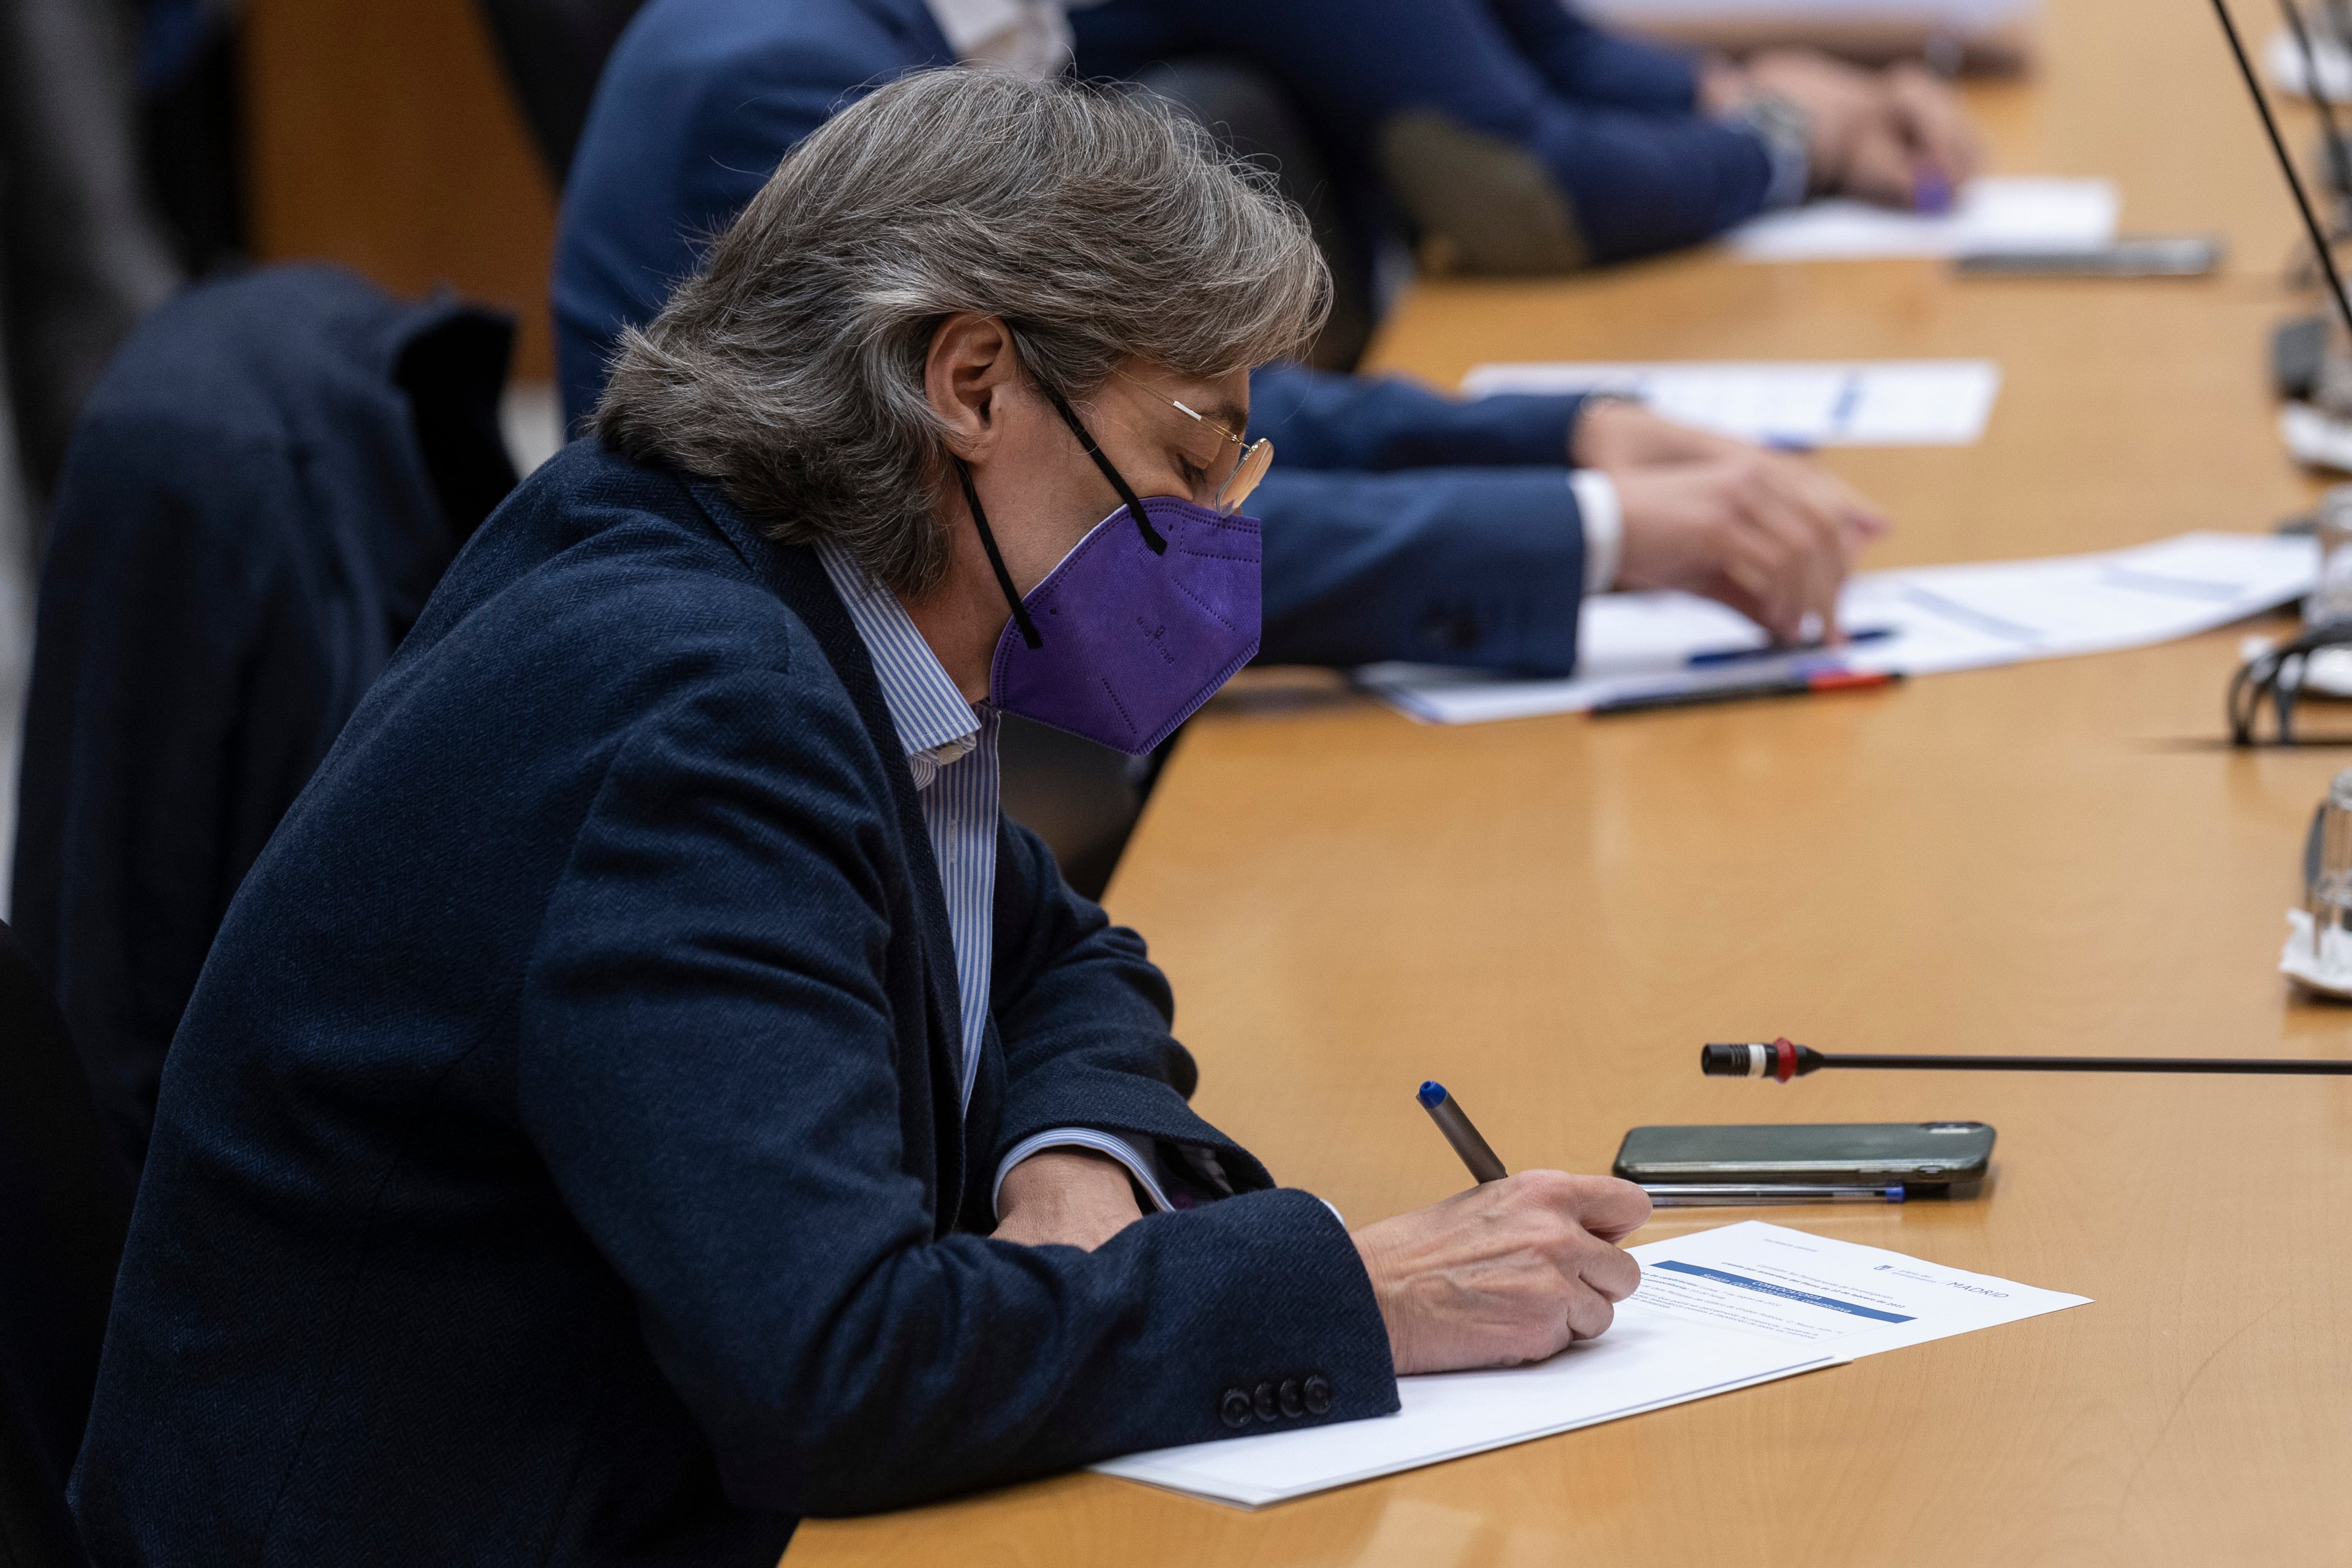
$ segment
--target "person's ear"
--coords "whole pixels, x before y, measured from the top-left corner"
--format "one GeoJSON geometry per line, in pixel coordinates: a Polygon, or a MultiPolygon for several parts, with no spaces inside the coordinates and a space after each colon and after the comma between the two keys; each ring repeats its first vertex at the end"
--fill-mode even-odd
{"type": "Polygon", "coordinates": [[[1002,320],[964,311],[945,319],[934,331],[924,367],[927,400],[946,428],[949,447],[966,461],[982,460],[1000,430],[1005,394],[1018,375],[1018,360],[1013,338],[1002,320]]]}

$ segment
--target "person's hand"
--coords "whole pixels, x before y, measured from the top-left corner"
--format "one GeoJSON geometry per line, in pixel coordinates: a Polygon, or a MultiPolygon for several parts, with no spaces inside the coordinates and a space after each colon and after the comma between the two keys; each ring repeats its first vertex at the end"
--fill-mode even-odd
{"type": "Polygon", "coordinates": [[[1727,458],[1758,450],[1748,443],[1667,420],[1637,403],[1598,399],[1584,404],[1572,429],[1570,454],[1571,467],[1598,469],[1616,476],[1627,469],[1727,458]]]}
{"type": "Polygon", "coordinates": [[[1141,1216],[1126,1168],[1106,1156],[1076,1149],[1046,1149],[1024,1160],[1007,1173],[998,1194],[1001,1217],[993,1237],[1029,1246],[1066,1245],[1092,1251],[1141,1216]]]}
{"type": "Polygon", "coordinates": [[[1677,588],[1717,599],[1753,619],[1777,641],[1838,640],[1837,596],[1862,548],[1886,531],[1879,512],[1833,475],[1797,457],[1730,443],[1734,452],[1696,462],[1612,470],[1623,522],[1616,585],[1631,589],[1677,588]]]}
{"type": "Polygon", "coordinates": [[[1735,79],[1720,79],[1711,85],[1712,98],[1768,93],[1785,99],[1806,115],[1810,177],[1816,193],[1837,193],[1900,207],[1936,205],[1979,167],[1980,145],[1964,108],[1950,87],[1914,63],[1899,65],[1882,72],[1868,72],[1809,49],[1772,49],[1751,58],[1735,79]]]}
{"type": "Polygon", "coordinates": [[[1745,80],[1751,95],[1771,94],[1786,100],[1804,115],[1808,136],[1808,173],[1814,193],[1838,192],[1908,206],[1912,195],[1910,171],[1896,132],[1893,103],[1885,78],[1807,49],[1778,48],[1760,52],[1745,62],[1745,80]]]}
{"type": "Polygon", "coordinates": [[[1885,74],[1896,126],[1913,152],[1915,168],[1938,175],[1951,190],[1978,173],[1982,163],[1982,142],[1960,99],[1949,83],[1914,62],[1891,67],[1885,74]]]}
{"type": "Polygon", "coordinates": [[[1616,1179],[1536,1170],[1475,1187],[1431,1206],[1385,1220],[1353,1233],[1386,1325],[1395,1372],[1403,1374],[1520,1364],[1550,1357],[1574,1340],[1594,1338],[1611,1326],[1615,1304],[1639,1285],[1640,1266],[1614,1243],[1647,1221],[1651,1203],[1639,1187],[1616,1179]]]}

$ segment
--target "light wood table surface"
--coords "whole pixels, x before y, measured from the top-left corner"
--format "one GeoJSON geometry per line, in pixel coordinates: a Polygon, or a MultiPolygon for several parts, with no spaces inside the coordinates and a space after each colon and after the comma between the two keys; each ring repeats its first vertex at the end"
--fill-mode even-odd
{"type": "MultiPolygon", "coordinates": [[[[1257,679],[1198,721],[1160,784],[1108,900],[1171,973],[1207,1116],[1361,1224],[1457,1190],[1464,1175],[1411,1097],[1423,1077],[1443,1078],[1511,1163],[1605,1170],[1623,1129],[1645,1122],[1981,1118],[2000,1131],[1991,1192],[1964,1205],[1764,1211],[1764,1217],[2096,1299],[2094,1305],[1250,1513],[1083,1475],[887,1517],[807,1524],[788,1563],[1463,1568],[1591,1564],[2321,1563],[2352,1562],[2352,1081],[2318,1079],[1825,1074],[1786,1087],[1698,1078],[1699,1042],[1788,1036],[1831,1049],[2352,1055],[2352,1010],[2298,1001],[2274,971],[2305,822],[2346,752],[2234,754],[2215,744],[2236,630],[2146,651],[1920,679],[1889,693],[1596,721],[1574,716],[1458,729],[1420,727],[1323,680],[1257,679]]],[[[1568,281],[1423,285],[1379,344],[1380,363],[1445,384],[1486,360],[1990,355],[2007,377],[1985,438],[1971,448],[1837,452],[1829,459],[1898,518],[1873,565],[1997,558],[2118,546],[2197,527],[2259,531],[2310,499],[2273,435],[2263,349],[2272,321],[2307,304],[2281,284],[2294,220],[2200,0],[2053,0],[2038,79],[1973,90],[2002,169],[2118,177],[2126,230],[2221,231],[2234,246],[2227,275],[2200,282],[1964,281],[1912,262],[1749,268],[1706,252],[1568,281]]],[[[1721,1212],[1655,1224],[1647,1237],[1743,1216],[1721,1212]]]]}

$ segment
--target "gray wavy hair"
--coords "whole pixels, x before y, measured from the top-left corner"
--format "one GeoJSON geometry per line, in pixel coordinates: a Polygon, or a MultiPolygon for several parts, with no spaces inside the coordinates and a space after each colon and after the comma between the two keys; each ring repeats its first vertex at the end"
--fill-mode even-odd
{"type": "Polygon", "coordinates": [[[1009,328],[1026,374],[1075,402],[1090,395],[1130,355],[1192,376],[1216,377],[1303,351],[1328,314],[1331,283],[1303,213],[1276,195],[1268,174],[1223,154],[1207,132],[1168,103],[1139,92],[957,68],[904,77],[845,110],[792,151],[694,275],[647,327],[625,332],[594,426],[611,448],[710,478],[773,538],[796,544],[832,538],[885,585],[919,595],[944,578],[949,551],[932,509],[952,479],[943,430],[925,395],[925,362],[938,324],[959,311],[996,316],[1009,328]]]}

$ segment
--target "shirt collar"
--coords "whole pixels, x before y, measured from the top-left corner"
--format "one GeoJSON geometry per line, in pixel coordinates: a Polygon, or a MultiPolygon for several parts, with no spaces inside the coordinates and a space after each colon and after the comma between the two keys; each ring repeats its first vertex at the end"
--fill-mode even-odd
{"type": "Polygon", "coordinates": [[[981,718],[956,686],[893,593],[874,582],[852,558],[831,541],[818,541],[814,550],[869,654],[880,683],[887,709],[909,763],[919,763],[917,787],[926,787],[937,768],[960,760],[975,747],[982,727],[981,718]]]}

